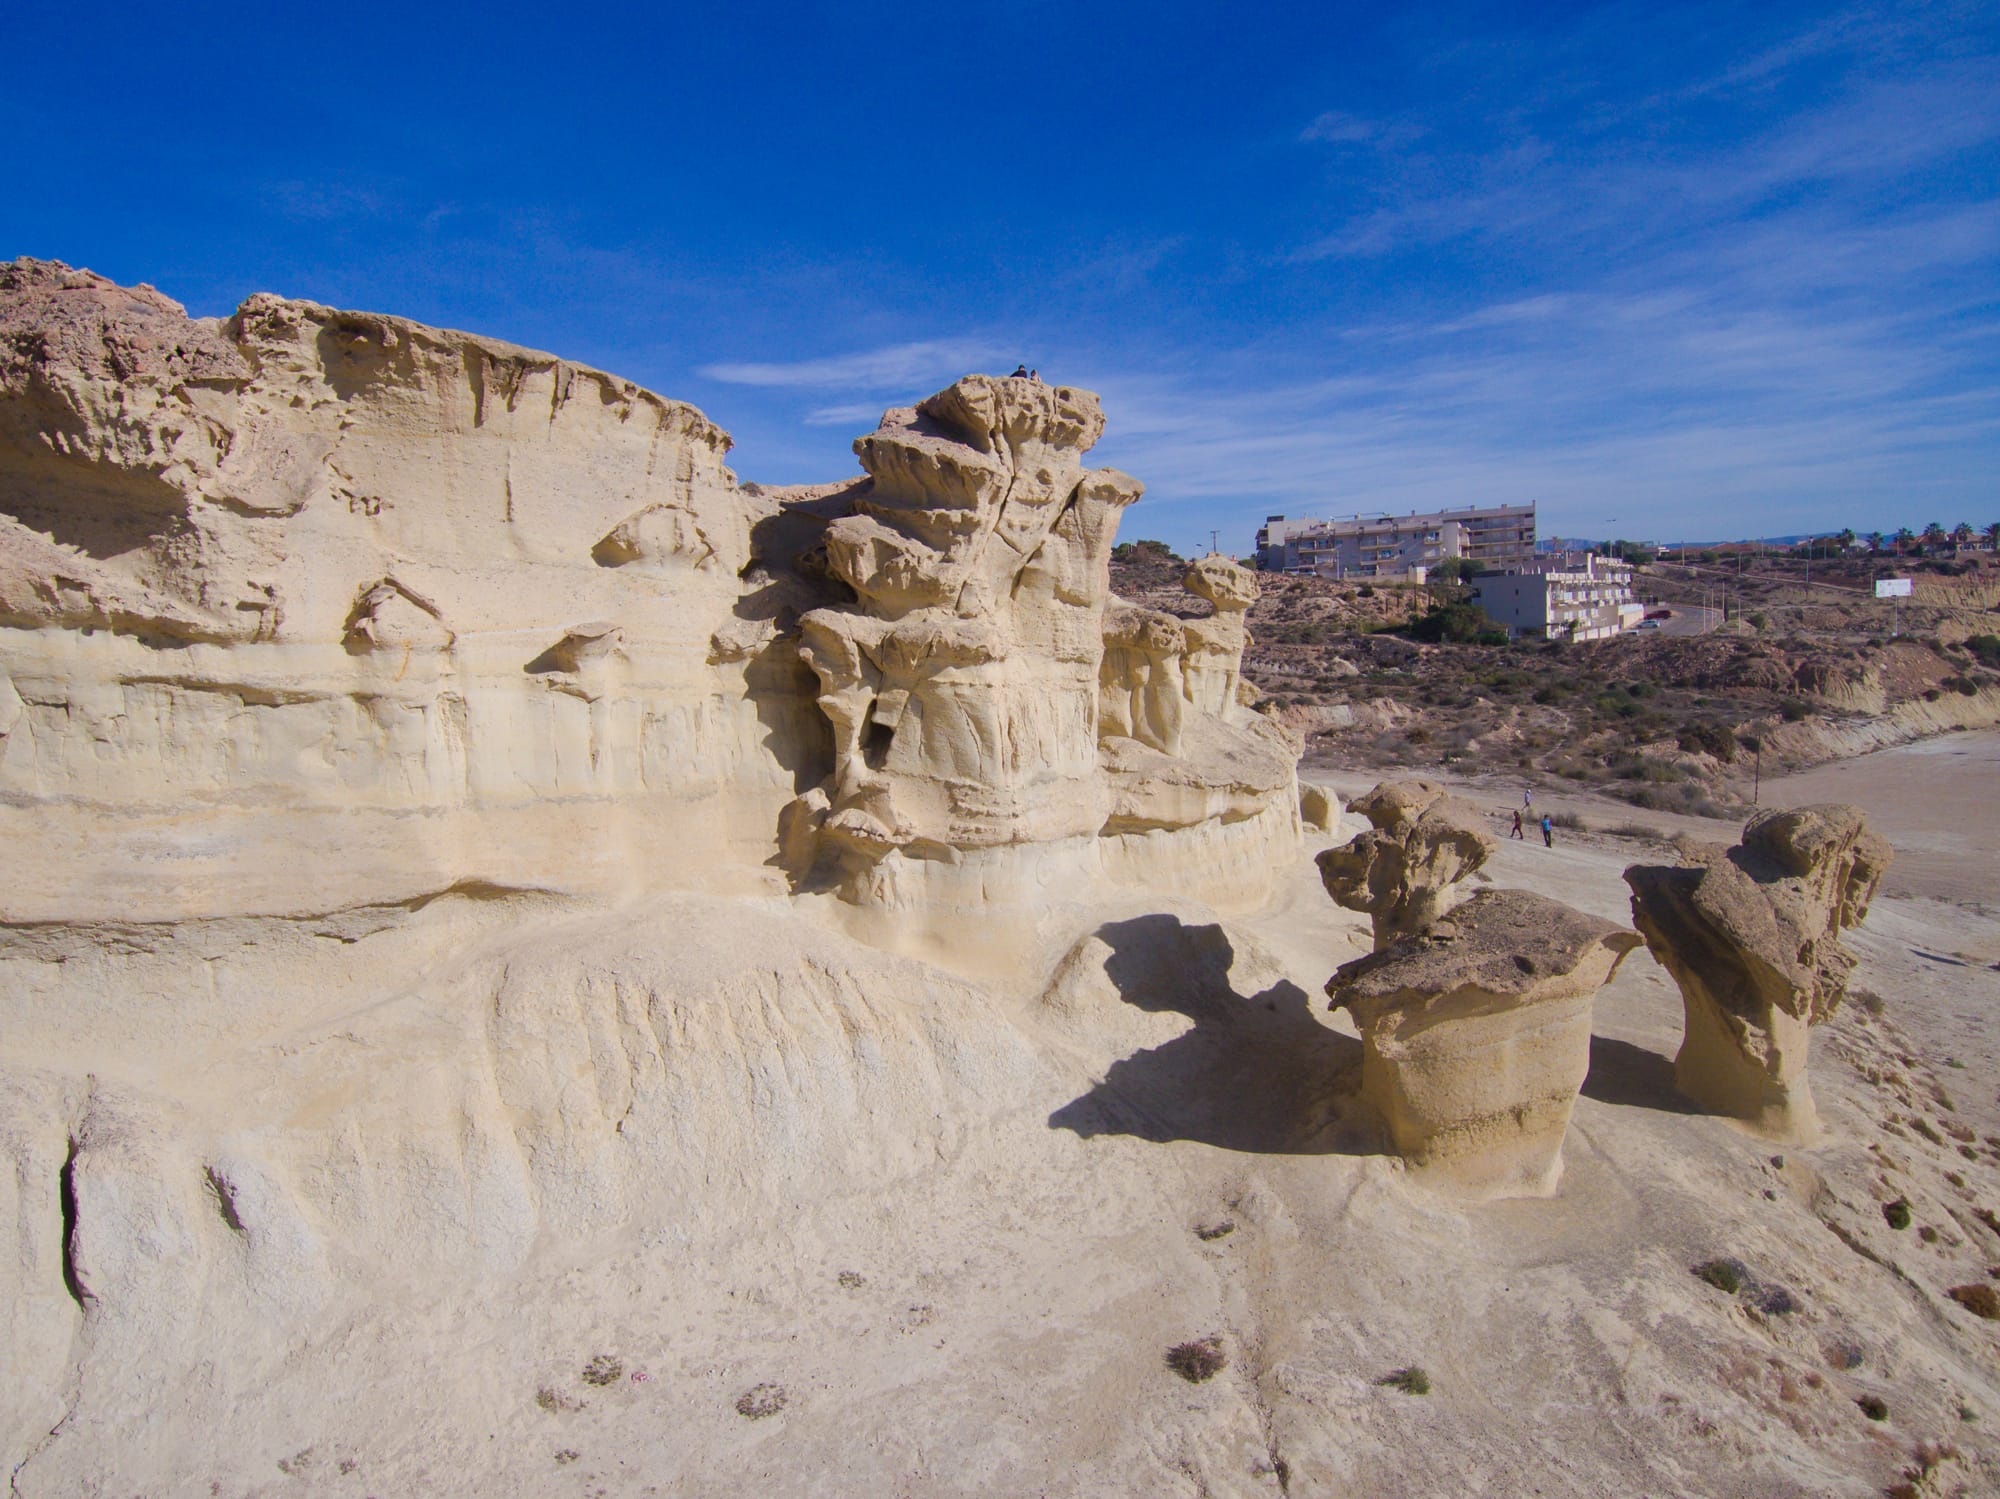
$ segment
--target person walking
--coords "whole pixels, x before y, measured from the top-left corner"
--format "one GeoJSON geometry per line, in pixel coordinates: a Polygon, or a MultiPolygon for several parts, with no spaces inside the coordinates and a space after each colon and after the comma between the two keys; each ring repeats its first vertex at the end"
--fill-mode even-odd
{"type": "Polygon", "coordinates": [[[1523,809],[1531,811],[1532,807],[1532,791],[1529,789],[1524,789],[1523,796],[1523,809]]]}
{"type": "Polygon", "coordinates": [[[1514,839],[1525,841],[1523,818],[1522,812],[1518,809],[1513,812],[1513,824],[1510,836],[1514,839]]]}
{"type": "Polygon", "coordinates": [[[1540,824],[1546,847],[1553,848],[1553,826],[1551,817],[1545,813],[1540,824]]]}

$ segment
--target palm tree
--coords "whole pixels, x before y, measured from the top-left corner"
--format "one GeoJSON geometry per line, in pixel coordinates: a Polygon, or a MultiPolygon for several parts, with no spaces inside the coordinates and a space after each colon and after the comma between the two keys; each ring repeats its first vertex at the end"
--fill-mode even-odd
{"type": "Polygon", "coordinates": [[[1956,547],[1966,547],[1972,544],[1975,534],[1969,523],[1962,521],[1952,529],[1951,538],[1956,547]]]}
{"type": "Polygon", "coordinates": [[[1845,553],[1852,549],[1856,541],[1856,533],[1850,528],[1843,528],[1835,537],[1836,543],[1841,552],[1845,553]]]}
{"type": "Polygon", "coordinates": [[[1947,537],[1944,529],[1938,522],[1934,521],[1927,524],[1922,533],[1923,540],[1927,553],[1940,548],[1947,537]]]}
{"type": "Polygon", "coordinates": [[[1986,528],[1985,533],[1989,549],[2000,552],[2000,522],[1989,523],[1986,528]]]}
{"type": "Polygon", "coordinates": [[[1909,527],[1905,526],[1898,529],[1894,536],[1896,555],[1901,556],[1906,546],[1915,541],[1915,535],[1909,527]]]}
{"type": "Polygon", "coordinates": [[[1866,539],[1870,553],[1879,555],[1884,547],[1884,534],[1878,530],[1870,532],[1866,539]]]}

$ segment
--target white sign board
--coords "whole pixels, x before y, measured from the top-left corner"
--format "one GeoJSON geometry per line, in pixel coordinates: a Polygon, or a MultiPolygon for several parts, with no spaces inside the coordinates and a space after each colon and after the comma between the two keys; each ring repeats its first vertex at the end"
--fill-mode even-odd
{"type": "Polygon", "coordinates": [[[1912,596],[1912,580],[1907,578],[1886,578],[1875,580],[1875,596],[1879,599],[1912,596]]]}

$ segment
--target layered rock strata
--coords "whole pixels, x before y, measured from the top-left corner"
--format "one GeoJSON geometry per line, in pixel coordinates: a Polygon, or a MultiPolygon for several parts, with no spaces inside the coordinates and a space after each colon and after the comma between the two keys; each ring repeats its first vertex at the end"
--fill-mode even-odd
{"type": "Polygon", "coordinates": [[[1132,857],[1186,870],[1204,896],[1258,898],[1267,861],[1296,846],[1295,741],[1239,702],[1244,610],[1256,594],[1253,575],[1223,558],[1202,559],[1190,572],[1190,588],[1214,606],[1209,618],[1183,621],[1113,601],[1107,564],[1120,516],[1142,487],[1119,471],[1083,467],[1104,423],[1094,394],[1025,380],[969,376],[912,408],[893,410],[855,448],[867,476],[824,521],[824,566],[854,597],[804,614],[801,653],[815,675],[834,744],[832,773],[788,811],[786,856],[801,883],[830,885],[856,905],[894,911],[1027,909],[1074,881],[1132,872],[1132,857]],[[1123,838],[1196,832],[1202,851],[1121,847],[1123,838]]]}
{"type": "Polygon", "coordinates": [[[1593,997],[1641,939],[1630,931],[1528,891],[1483,891],[1428,927],[1340,967],[1326,987],[1334,1007],[1350,1011],[1363,1037],[1362,1101],[1384,1125],[1394,1149],[1427,1181],[1473,1197],[1545,1195],[1560,1181],[1562,1144],[1576,1097],[1588,1072],[1593,997]]]}
{"type": "Polygon", "coordinates": [[[1741,842],[1731,847],[1679,839],[1680,866],[1633,866],[1625,871],[1635,923],[1655,958],[1673,975],[1683,995],[1686,1023],[1674,1073],[1678,1089],[1706,1109],[1742,1120],[1776,1139],[1808,1139],[1818,1128],[1807,1072],[1810,1030],[1837,1010],[1856,960],[1838,936],[1862,921],[1894,854],[1885,840],[1867,830],[1861,809],[1840,803],[1763,813],[1746,823],[1741,842]]]}
{"type": "Polygon", "coordinates": [[[259,294],[226,320],[192,320],[166,298],[50,262],[0,267],[0,704],[0,832],[44,877],[10,885],[1,915],[36,920],[326,911],[359,901],[410,900],[462,884],[600,891],[724,876],[755,889],[782,804],[825,766],[825,727],[795,653],[730,642],[756,608],[738,575],[751,560],[751,529],[776,506],[739,487],[724,461],[730,439],[698,411],[605,373],[489,339],[259,294]],[[709,852],[692,866],[659,859],[668,840],[709,852]]]}
{"type": "Polygon", "coordinates": [[[1498,846],[1476,808],[1431,781],[1409,780],[1383,783],[1352,804],[1351,810],[1366,817],[1373,826],[1346,844],[1320,853],[1316,859],[1327,893],[1338,905],[1370,915],[1376,949],[1427,929],[1448,909],[1456,886],[1482,867],[1498,846]]]}
{"type": "Polygon", "coordinates": [[[462,888],[612,894],[675,886],[776,893],[819,876],[854,904],[894,912],[1046,905],[1050,890],[1105,875],[1253,901],[1297,839],[1293,740],[1236,701],[1249,574],[1217,558],[1192,573],[1212,616],[1140,629],[1173,637],[1155,682],[1119,644],[1106,564],[1120,514],[1141,492],[1131,477],[1082,464],[1104,423],[1094,395],[1035,382],[968,377],[857,441],[865,479],[783,493],[738,484],[724,462],[730,438],[699,412],[614,376],[490,339],[259,294],[226,319],[192,319],[165,297],[47,261],[0,267],[0,834],[49,876],[0,896],[0,917],[30,920],[308,914],[462,888]],[[1101,711],[1122,692],[1139,716],[1101,711]]]}

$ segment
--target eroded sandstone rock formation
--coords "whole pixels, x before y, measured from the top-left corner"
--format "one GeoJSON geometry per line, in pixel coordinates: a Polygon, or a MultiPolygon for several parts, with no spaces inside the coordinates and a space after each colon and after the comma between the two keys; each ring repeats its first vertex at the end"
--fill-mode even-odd
{"type": "Polygon", "coordinates": [[[425,896],[461,884],[599,891],[680,880],[657,851],[669,839],[711,852],[711,878],[755,889],[780,806],[824,766],[825,727],[791,651],[718,656],[713,637],[743,624],[752,527],[777,507],[738,486],[723,461],[730,439],[698,411],[596,370],[485,338],[259,294],[226,320],[191,320],[167,298],[48,262],[20,261],[0,269],[0,698],[19,707],[0,726],[0,833],[46,877],[10,887],[5,914],[27,920],[298,913],[425,896]]]}
{"type": "Polygon", "coordinates": [[[912,408],[891,411],[855,448],[868,476],[824,522],[825,568],[855,596],[804,614],[802,654],[819,680],[818,701],[834,730],[833,773],[789,811],[787,853],[801,879],[831,881],[850,901],[879,908],[960,910],[1030,904],[1050,881],[1069,883],[1129,856],[1119,841],[1130,835],[1200,831],[1205,851],[1185,863],[1221,862],[1206,894],[1261,891],[1259,863],[1297,839],[1293,774],[1299,748],[1273,721],[1248,713],[1239,701],[1244,610],[1256,594],[1253,575],[1223,558],[1202,559],[1189,573],[1189,589],[1213,604],[1211,617],[1184,621],[1114,602],[1107,562],[1121,513],[1141,492],[1130,476],[1082,464],[1104,425],[1095,395],[1025,380],[969,376],[912,408]]]}
{"type": "Polygon", "coordinates": [[[1316,860],[1327,892],[1338,905],[1370,915],[1377,949],[1428,928],[1449,906],[1456,885],[1481,868],[1498,846],[1477,809],[1430,780],[1384,782],[1350,807],[1368,819],[1373,827],[1344,845],[1323,851],[1316,860]]]}
{"type": "Polygon", "coordinates": [[[1475,1197],[1538,1195],[1553,1191],[1561,1172],[1561,1148],[1574,1102],[1588,1072],[1592,999],[1641,939],[1630,931],[1529,891],[1484,891],[1428,926],[1340,967],[1326,987],[1335,1007],[1350,1010],[1363,1037],[1362,1100],[1384,1123],[1396,1151],[1430,1180],[1475,1197]]]}
{"type": "MultiPolygon", "coordinates": [[[[357,1286],[473,1284],[521,1271],[542,1246],[641,1226],[675,1236],[791,1207],[827,1181],[878,1189],[903,1164],[932,1165],[996,1110],[1038,1140],[1061,1081],[978,985],[852,940],[855,910],[885,912],[886,946],[935,915],[929,952],[952,967],[979,942],[1031,949],[1001,916],[1100,898],[1105,878],[1254,902],[1297,846],[1296,741],[1236,700],[1249,575],[1216,558],[1194,572],[1213,616],[1181,624],[1157,685],[1106,663],[1109,546],[1137,481],[1081,462],[1103,422],[1089,393],[972,376],[860,440],[865,477],[786,491],[739,484],[724,463],[730,439],[700,412],[605,373],[478,336],[260,295],[226,319],[191,319],[167,298],[49,262],[0,266],[0,833],[18,877],[0,884],[0,1228],[12,1249],[0,1255],[0,1445],[10,1464],[64,1421],[76,1394],[150,1431],[120,1372],[230,1350],[248,1366],[357,1286]],[[793,900],[787,870],[821,874],[845,901],[793,900]],[[1101,711],[1121,691],[1150,703],[1149,727],[1101,711]]],[[[84,1421],[41,1459],[44,1492],[77,1491],[99,1445],[84,1421]]]]}
{"type": "Polygon", "coordinates": [[[1861,809],[1841,803],[1762,813],[1746,823],[1741,842],[1731,847],[1679,839],[1680,866],[1633,866],[1625,871],[1636,926],[1656,959],[1674,976],[1683,996],[1687,1023],[1674,1072],[1678,1089],[1709,1110],[1743,1120],[1775,1138],[1810,1138],[1818,1122],[1806,1072],[1811,1028],[1836,1011],[1856,960],[1839,941],[1840,932],[1861,923],[1894,854],[1885,840],[1867,830],[1861,809]]]}
{"type": "Polygon", "coordinates": [[[1296,845],[1292,740],[1235,702],[1250,575],[1218,558],[1191,574],[1213,617],[1143,628],[1174,636],[1154,682],[1107,631],[1108,549],[1138,481],[1082,465],[1104,422],[1094,395],[1032,382],[968,377],[858,441],[866,479],[788,492],[739,485],[723,461],[730,439],[699,412],[605,373],[485,338],[259,295],[226,320],[195,320],[159,294],[44,261],[0,269],[0,830],[52,875],[5,898],[22,919],[310,912],[467,886],[600,893],[675,885],[771,892],[816,865],[849,901],[895,911],[1041,899],[1048,882],[1183,871],[1190,893],[1255,900],[1273,862],[1296,845]],[[1139,717],[1100,711],[1122,696],[1139,717]]]}

